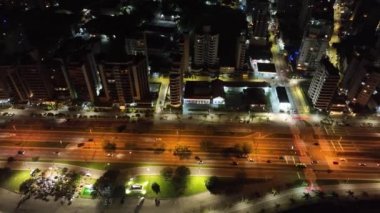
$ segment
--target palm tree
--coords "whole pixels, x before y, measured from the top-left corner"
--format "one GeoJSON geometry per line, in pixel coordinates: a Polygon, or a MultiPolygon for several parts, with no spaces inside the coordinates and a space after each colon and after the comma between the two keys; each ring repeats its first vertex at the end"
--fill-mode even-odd
{"type": "Polygon", "coordinates": [[[348,190],[347,193],[350,197],[353,197],[354,196],[354,192],[350,190],[348,190]]]}
{"type": "Polygon", "coordinates": [[[331,191],[331,195],[335,198],[338,198],[339,197],[339,193],[338,195],[334,190],[332,193],[331,191]]]}
{"type": "Polygon", "coordinates": [[[309,200],[311,197],[310,193],[306,192],[305,191],[303,197],[305,200],[309,200]]]}
{"type": "Polygon", "coordinates": [[[325,192],[321,191],[317,191],[317,193],[316,191],[317,195],[320,199],[324,199],[325,197],[325,192]]]}
{"type": "Polygon", "coordinates": [[[364,197],[369,197],[369,196],[368,192],[364,191],[362,193],[363,198],[364,197]]]}

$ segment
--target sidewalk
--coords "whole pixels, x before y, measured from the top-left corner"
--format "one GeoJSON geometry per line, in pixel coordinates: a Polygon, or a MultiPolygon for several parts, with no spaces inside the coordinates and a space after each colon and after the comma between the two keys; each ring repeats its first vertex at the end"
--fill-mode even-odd
{"type": "MultiPolygon", "coordinates": [[[[283,208],[289,205],[291,197],[296,200],[298,204],[307,202],[303,197],[305,193],[309,193],[312,197],[316,197],[315,193],[311,191],[306,187],[300,187],[282,191],[274,197],[271,193],[261,192],[262,197],[249,200],[242,197],[250,198],[248,189],[241,193],[228,196],[222,195],[213,195],[208,192],[201,193],[192,196],[161,200],[161,205],[156,207],[153,200],[147,198],[139,212],[157,212],[157,211],[170,213],[189,212],[201,212],[207,208],[216,212],[258,212],[262,209],[266,209],[266,212],[276,211],[276,204],[283,208]],[[247,193],[247,196],[242,195],[247,193]]],[[[51,201],[47,202],[39,200],[27,201],[16,211],[15,208],[22,195],[0,188],[0,197],[2,201],[0,204],[0,212],[36,212],[40,213],[65,212],[134,212],[139,199],[135,197],[130,197],[121,205],[117,199],[110,207],[105,209],[100,200],[96,200],[77,198],[71,206],[61,205],[57,202],[51,201]]],[[[344,184],[320,186],[320,189],[326,193],[326,196],[333,191],[339,193],[343,196],[347,197],[347,191],[351,190],[356,196],[362,194],[364,190],[369,193],[371,197],[380,196],[380,183],[372,183],[370,184],[344,184]]],[[[15,162],[11,167],[14,169],[19,169],[48,168],[52,166],[63,167],[84,172],[90,172],[94,178],[101,176],[104,171],[63,164],[54,164],[43,162],[15,162]]],[[[122,170],[127,176],[142,175],[146,174],[157,175],[162,167],[139,167],[122,170]]],[[[194,174],[197,168],[192,168],[192,173],[194,174]]],[[[0,166],[4,166],[5,162],[0,162],[0,166]]]]}
{"type": "MultiPolygon", "coordinates": [[[[255,201],[248,202],[246,201],[240,202],[236,204],[231,208],[227,210],[225,209],[221,211],[220,210],[212,212],[259,212],[263,209],[265,209],[265,212],[276,212],[287,209],[283,207],[289,208],[290,200],[292,199],[296,200],[294,207],[308,203],[316,202],[314,198],[316,197],[315,192],[309,191],[303,187],[292,189],[282,192],[275,196],[269,194],[255,201]],[[306,192],[311,196],[309,200],[304,198],[306,192]]],[[[367,192],[369,198],[380,198],[380,183],[372,183],[370,184],[346,184],[332,185],[320,186],[321,191],[325,192],[326,197],[331,195],[327,193],[335,192],[342,197],[350,198],[347,192],[351,191],[356,198],[360,198],[365,199],[362,195],[363,192],[367,192]]]]}
{"type": "MultiPolygon", "coordinates": [[[[241,195],[228,196],[218,195],[212,195],[207,192],[199,194],[193,196],[162,200],[160,206],[156,207],[153,200],[146,200],[141,209],[137,212],[146,213],[151,213],[159,212],[172,213],[201,212],[207,209],[211,212],[219,213],[230,212],[259,212],[263,209],[267,212],[275,212],[279,210],[284,210],[290,207],[294,208],[299,205],[316,202],[316,193],[307,191],[305,187],[300,187],[284,191],[275,196],[269,193],[264,195],[260,198],[252,200],[242,199],[241,195]],[[308,192],[311,197],[308,201],[304,197],[304,192],[308,192]],[[296,203],[289,207],[290,199],[295,199],[296,203]]],[[[0,204],[0,211],[5,212],[51,213],[54,212],[60,213],[73,212],[81,213],[82,212],[108,212],[112,213],[125,212],[130,213],[135,212],[137,202],[137,198],[128,198],[124,204],[115,201],[109,208],[104,209],[103,205],[98,200],[84,199],[76,199],[71,206],[61,205],[57,202],[51,201],[47,202],[39,200],[27,201],[17,210],[14,209],[21,196],[0,188],[0,197],[2,201],[0,204]]],[[[343,184],[337,185],[321,186],[322,190],[328,195],[334,191],[342,197],[349,198],[347,191],[350,190],[353,192],[355,197],[362,198],[362,192],[367,192],[370,198],[380,198],[380,184],[343,184]]]]}

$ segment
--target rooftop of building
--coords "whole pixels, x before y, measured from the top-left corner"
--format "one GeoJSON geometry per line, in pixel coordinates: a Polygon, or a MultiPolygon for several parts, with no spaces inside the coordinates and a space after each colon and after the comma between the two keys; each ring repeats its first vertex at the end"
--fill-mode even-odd
{"type": "Polygon", "coordinates": [[[261,72],[276,73],[276,69],[274,64],[272,63],[257,63],[258,71],[261,72]]]}
{"type": "Polygon", "coordinates": [[[370,73],[375,73],[380,74],[380,67],[378,66],[376,66],[372,64],[367,66],[366,65],[367,72],[370,73]]]}
{"type": "Polygon", "coordinates": [[[347,99],[347,95],[343,94],[345,93],[340,93],[337,91],[331,101],[331,104],[346,104],[347,99]]]}
{"type": "Polygon", "coordinates": [[[278,98],[280,103],[289,103],[289,100],[285,87],[276,87],[276,90],[278,98]]]}
{"type": "Polygon", "coordinates": [[[335,67],[334,66],[330,61],[328,57],[323,57],[325,58],[322,58],[320,62],[324,67],[331,77],[332,76],[339,76],[339,70],[335,67]]]}
{"type": "Polygon", "coordinates": [[[315,19],[325,20],[329,20],[332,21],[333,19],[334,11],[333,7],[334,1],[329,1],[323,0],[321,1],[315,1],[311,13],[311,17],[315,19]]]}
{"type": "Polygon", "coordinates": [[[215,30],[211,25],[201,25],[203,26],[198,26],[200,27],[196,28],[195,34],[198,35],[203,35],[205,34],[214,35],[218,34],[215,30]]]}
{"type": "Polygon", "coordinates": [[[99,58],[99,62],[101,62],[104,64],[136,64],[142,60],[145,60],[145,56],[141,55],[128,55],[124,53],[125,54],[115,55],[109,55],[107,54],[99,55],[98,60],[99,58]]]}
{"type": "Polygon", "coordinates": [[[210,82],[208,81],[187,81],[185,85],[185,89],[184,98],[208,98],[206,99],[218,97],[223,97],[225,96],[224,89],[224,82],[218,79],[217,79],[210,82]]]}
{"type": "Polygon", "coordinates": [[[224,86],[229,87],[262,87],[260,88],[269,87],[270,85],[270,84],[264,81],[259,82],[241,81],[224,81],[223,84],[224,86]]]}
{"type": "Polygon", "coordinates": [[[269,45],[263,46],[254,45],[250,45],[247,52],[250,58],[260,60],[258,59],[267,60],[271,61],[272,57],[272,54],[270,50],[270,46],[269,45]]]}
{"type": "Polygon", "coordinates": [[[220,97],[224,97],[225,95],[224,91],[224,87],[238,87],[257,88],[261,89],[259,88],[269,87],[270,85],[266,82],[251,82],[229,81],[223,81],[219,79],[217,79],[210,82],[208,81],[187,81],[186,80],[184,97],[187,98],[203,98],[220,97]]]}
{"type": "Polygon", "coordinates": [[[169,74],[169,78],[171,79],[175,79],[180,77],[182,75],[180,73],[172,72],[169,74]]]}
{"type": "Polygon", "coordinates": [[[322,39],[327,39],[329,38],[332,31],[332,27],[331,23],[325,20],[321,20],[314,19],[310,20],[306,28],[305,33],[304,35],[311,38],[322,39]]]}
{"type": "Polygon", "coordinates": [[[265,91],[261,88],[248,88],[244,90],[244,96],[247,103],[248,101],[248,104],[258,104],[263,105],[267,104],[265,93],[265,91]]]}
{"type": "Polygon", "coordinates": [[[195,98],[193,99],[200,98],[211,98],[211,87],[210,82],[206,81],[187,81],[185,85],[184,99],[185,98],[195,98]]]}
{"type": "Polygon", "coordinates": [[[148,33],[164,34],[168,35],[169,34],[175,34],[177,31],[177,26],[174,24],[169,23],[164,21],[151,21],[153,22],[148,22],[143,25],[143,30],[148,33]]]}
{"type": "Polygon", "coordinates": [[[224,82],[222,80],[218,79],[211,81],[211,87],[212,97],[225,97],[224,86],[224,82]]]}

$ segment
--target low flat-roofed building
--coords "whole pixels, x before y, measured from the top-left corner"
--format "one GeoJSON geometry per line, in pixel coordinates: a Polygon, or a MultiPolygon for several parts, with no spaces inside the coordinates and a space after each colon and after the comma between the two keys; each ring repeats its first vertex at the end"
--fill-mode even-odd
{"type": "Polygon", "coordinates": [[[262,88],[266,87],[270,87],[270,84],[264,81],[224,81],[223,84],[226,87],[262,87],[262,88]]]}
{"type": "Polygon", "coordinates": [[[255,75],[260,78],[274,78],[276,75],[276,69],[274,64],[272,63],[256,63],[256,66],[254,67],[255,75]]]}
{"type": "Polygon", "coordinates": [[[225,104],[225,96],[224,87],[224,83],[222,80],[216,79],[211,82],[211,86],[212,100],[212,104],[216,105],[225,104]]]}
{"type": "Polygon", "coordinates": [[[330,112],[331,113],[335,114],[338,113],[345,113],[349,111],[348,105],[347,102],[347,96],[344,94],[340,94],[336,93],[332,99],[330,105],[328,109],[330,112]]]}
{"type": "Polygon", "coordinates": [[[187,81],[185,87],[184,100],[184,104],[212,104],[216,105],[225,104],[224,83],[220,80],[218,79],[211,82],[205,81],[187,81]]]}
{"type": "Polygon", "coordinates": [[[209,82],[207,81],[187,81],[185,85],[184,100],[184,104],[210,104],[211,102],[211,87],[209,82]]]}
{"type": "Polygon", "coordinates": [[[291,105],[286,91],[285,87],[276,87],[277,99],[278,97],[279,103],[279,110],[283,112],[287,112],[291,109],[291,105]]]}
{"type": "Polygon", "coordinates": [[[249,110],[260,111],[265,111],[267,104],[265,93],[264,89],[260,88],[248,88],[244,90],[244,98],[248,107],[249,107],[249,110]]]}
{"type": "Polygon", "coordinates": [[[248,49],[248,55],[250,59],[250,60],[261,61],[266,61],[271,62],[273,56],[271,50],[271,46],[269,45],[262,46],[254,45],[250,45],[248,49]]]}

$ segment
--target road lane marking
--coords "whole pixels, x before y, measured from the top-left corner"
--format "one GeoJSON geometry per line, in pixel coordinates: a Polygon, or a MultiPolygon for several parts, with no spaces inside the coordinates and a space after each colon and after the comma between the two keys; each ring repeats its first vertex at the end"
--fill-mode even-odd
{"type": "Polygon", "coordinates": [[[284,158],[286,162],[287,165],[288,163],[287,156],[284,156],[284,158]]]}
{"type": "Polygon", "coordinates": [[[332,140],[329,140],[329,141],[333,147],[336,152],[337,150],[332,140]]]}
{"type": "Polygon", "coordinates": [[[292,156],[293,162],[295,164],[296,164],[294,156],[292,156]]]}
{"type": "Polygon", "coordinates": [[[339,140],[338,143],[339,147],[340,145],[341,151],[345,151],[344,150],[339,140]]]}
{"type": "Polygon", "coordinates": [[[299,179],[301,179],[299,172],[297,171],[298,180],[299,179]]]}

